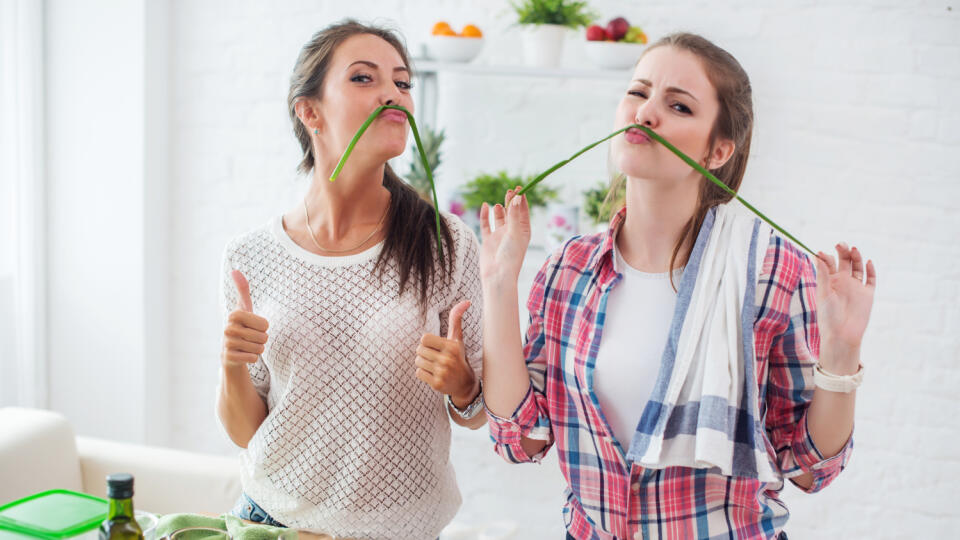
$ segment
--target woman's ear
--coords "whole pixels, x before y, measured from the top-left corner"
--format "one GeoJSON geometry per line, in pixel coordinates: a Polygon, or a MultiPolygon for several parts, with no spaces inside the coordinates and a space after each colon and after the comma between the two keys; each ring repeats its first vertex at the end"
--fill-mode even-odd
{"type": "Polygon", "coordinates": [[[709,170],[716,170],[723,166],[732,156],[736,148],[735,143],[729,139],[719,139],[714,145],[706,161],[705,168],[709,170]]]}
{"type": "Polygon", "coordinates": [[[319,111],[319,102],[313,99],[301,98],[294,103],[294,110],[296,115],[300,121],[309,132],[315,133],[323,129],[323,125],[322,118],[319,111]]]}

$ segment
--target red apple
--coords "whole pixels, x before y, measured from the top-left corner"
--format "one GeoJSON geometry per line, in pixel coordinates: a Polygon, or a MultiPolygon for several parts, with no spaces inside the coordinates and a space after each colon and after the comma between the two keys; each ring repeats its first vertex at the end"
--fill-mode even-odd
{"type": "Polygon", "coordinates": [[[602,26],[596,25],[592,25],[587,28],[586,33],[586,39],[589,41],[602,41],[606,40],[607,36],[606,32],[602,26]]]}
{"type": "Polygon", "coordinates": [[[622,17],[618,17],[608,22],[606,28],[606,32],[609,37],[616,41],[621,40],[629,30],[630,26],[627,20],[622,17]]]}

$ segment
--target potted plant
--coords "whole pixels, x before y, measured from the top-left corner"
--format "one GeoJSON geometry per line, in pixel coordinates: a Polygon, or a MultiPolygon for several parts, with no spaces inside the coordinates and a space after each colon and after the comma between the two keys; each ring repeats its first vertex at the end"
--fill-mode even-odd
{"type": "MultiPolygon", "coordinates": [[[[441,162],[440,148],[445,138],[444,130],[436,131],[425,125],[421,133],[421,141],[426,158],[431,171],[435,173],[441,162]]],[[[432,202],[431,195],[431,186],[422,162],[415,147],[411,148],[412,156],[410,168],[406,176],[407,182],[426,200],[432,202]]]]}
{"type": "Polygon", "coordinates": [[[625,195],[625,183],[618,183],[619,187],[616,194],[610,197],[610,183],[605,181],[600,181],[594,187],[583,192],[584,199],[583,202],[584,212],[597,232],[601,232],[606,230],[608,222],[612,217],[615,209],[619,207],[625,195]]]}
{"type": "Polygon", "coordinates": [[[559,65],[562,54],[563,37],[569,28],[574,30],[585,27],[595,19],[595,15],[589,11],[586,0],[521,0],[511,4],[518,17],[518,23],[524,27],[523,38],[524,55],[528,65],[544,67],[555,67],[559,65]]]}
{"type": "MultiPolygon", "coordinates": [[[[478,216],[480,208],[485,201],[488,205],[503,204],[505,193],[519,185],[524,185],[532,178],[525,178],[508,174],[505,170],[491,174],[484,173],[478,175],[462,187],[459,191],[459,196],[465,211],[463,217],[465,222],[473,226],[478,235],[480,224],[478,216]]],[[[557,191],[553,188],[540,187],[527,193],[527,201],[530,209],[544,207],[551,201],[556,199],[557,191]]]]}

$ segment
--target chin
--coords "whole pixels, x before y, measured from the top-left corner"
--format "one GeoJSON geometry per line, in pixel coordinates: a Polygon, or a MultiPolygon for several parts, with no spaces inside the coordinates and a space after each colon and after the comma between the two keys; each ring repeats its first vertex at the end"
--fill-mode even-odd
{"type": "Polygon", "coordinates": [[[629,177],[640,178],[649,178],[657,176],[657,172],[651,163],[649,157],[640,156],[633,152],[629,152],[629,147],[627,152],[618,152],[613,162],[617,171],[629,177]]]}
{"type": "Polygon", "coordinates": [[[404,142],[384,145],[383,150],[386,155],[386,159],[391,159],[399,156],[403,154],[406,148],[405,141],[404,142]]]}
{"type": "Polygon", "coordinates": [[[406,138],[394,134],[390,135],[379,133],[377,137],[373,137],[366,141],[368,149],[379,158],[390,159],[403,154],[406,149],[406,138]]]}

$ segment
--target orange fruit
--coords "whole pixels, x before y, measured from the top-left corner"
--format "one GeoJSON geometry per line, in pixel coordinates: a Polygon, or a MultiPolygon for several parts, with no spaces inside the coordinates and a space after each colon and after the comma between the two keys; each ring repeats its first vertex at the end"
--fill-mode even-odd
{"type": "Polygon", "coordinates": [[[439,33],[434,35],[446,36],[449,36],[458,37],[458,35],[455,31],[450,28],[445,28],[447,29],[442,29],[439,33]]]}
{"type": "Polygon", "coordinates": [[[479,38],[483,36],[482,31],[476,26],[471,24],[467,24],[463,29],[460,35],[464,37],[479,38]]]}
{"type": "Polygon", "coordinates": [[[445,34],[445,30],[446,31],[454,32],[450,26],[447,22],[443,21],[438,21],[440,22],[435,23],[432,29],[432,35],[448,35],[450,34],[445,34]]]}

